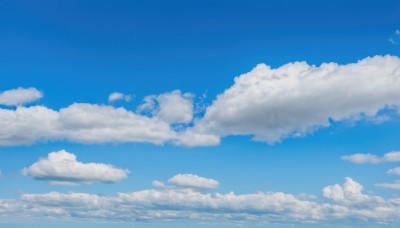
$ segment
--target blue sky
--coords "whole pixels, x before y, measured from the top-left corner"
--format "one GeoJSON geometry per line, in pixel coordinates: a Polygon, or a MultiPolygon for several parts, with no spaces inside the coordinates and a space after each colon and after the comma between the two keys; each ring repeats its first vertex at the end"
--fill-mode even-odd
{"type": "Polygon", "coordinates": [[[50,226],[56,224],[83,226],[128,227],[159,227],[196,226],[233,227],[240,223],[246,227],[319,227],[392,226],[400,222],[400,187],[399,180],[400,144],[398,138],[400,134],[400,93],[399,24],[400,4],[395,1],[303,1],[111,1],[4,1],[0,3],[0,207],[1,226],[13,227],[50,226]],[[380,207],[386,207],[387,213],[378,211],[380,207]]]}

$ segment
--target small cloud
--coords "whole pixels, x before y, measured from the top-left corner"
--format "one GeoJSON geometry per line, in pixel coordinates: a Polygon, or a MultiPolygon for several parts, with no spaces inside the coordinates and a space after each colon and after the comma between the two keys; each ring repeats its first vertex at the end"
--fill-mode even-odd
{"type": "Polygon", "coordinates": [[[400,190],[400,180],[397,180],[392,183],[379,183],[375,184],[375,186],[389,189],[400,190]]]}
{"type": "Polygon", "coordinates": [[[369,153],[358,153],[349,155],[345,155],[341,157],[344,160],[359,164],[364,164],[366,163],[375,164],[387,162],[399,162],[400,160],[400,151],[395,151],[384,154],[383,157],[379,157],[373,154],[369,153]]]}
{"type": "Polygon", "coordinates": [[[118,92],[114,92],[109,95],[108,101],[111,103],[119,100],[123,100],[127,102],[129,102],[130,101],[132,97],[130,95],[126,95],[122,93],[118,92]]]}
{"type": "Polygon", "coordinates": [[[178,174],[168,179],[165,183],[157,180],[153,181],[153,186],[156,187],[162,188],[173,187],[181,188],[200,189],[207,189],[218,188],[219,184],[219,182],[213,179],[206,178],[191,174],[178,174]]]}
{"type": "Polygon", "coordinates": [[[20,88],[4,91],[0,93],[0,105],[13,106],[23,105],[37,100],[43,97],[43,93],[35,88],[31,87],[32,88],[26,88],[18,87],[20,88]]]}
{"type": "Polygon", "coordinates": [[[120,169],[108,164],[94,163],[83,163],[76,160],[76,155],[75,155],[64,150],[50,153],[47,158],[43,158],[33,164],[29,167],[23,169],[22,173],[27,176],[30,176],[37,180],[42,180],[49,181],[50,184],[57,185],[66,185],[70,186],[79,185],[80,183],[89,184],[96,182],[109,183],[113,183],[127,178],[129,171],[120,169]]]}
{"type": "Polygon", "coordinates": [[[400,177],[400,167],[396,167],[396,168],[391,169],[386,172],[389,174],[399,175],[400,177]]]}
{"type": "Polygon", "coordinates": [[[393,35],[388,39],[389,42],[395,45],[399,44],[400,42],[400,31],[398,28],[393,35]]]}

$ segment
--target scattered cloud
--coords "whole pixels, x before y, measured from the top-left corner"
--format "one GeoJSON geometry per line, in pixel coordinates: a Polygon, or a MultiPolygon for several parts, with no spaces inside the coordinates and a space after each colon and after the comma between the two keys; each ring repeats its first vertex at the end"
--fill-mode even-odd
{"type": "MultiPolygon", "coordinates": [[[[108,105],[78,103],[56,110],[43,106],[18,107],[14,109],[0,108],[0,145],[7,146],[32,144],[37,142],[56,141],[64,140],[82,143],[105,143],[114,142],[121,143],[134,142],[160,144],[170,143],[181,146],[209,146],[219,144],[221,137],[232,135],[252,135],[254,140],[275,143],[285,138],[303,136],[323,127],[329,127],[334,122],[349,120],[353,121],[388,120],[391,116],[380,114],[380,111],[390,108],[398,111],[400,103],[400,58],[393,56],[377,56],[370,58],[366,58],[356,63],[344,65],[333,63],[325,63],[320,66],[311,66],[303,62],[290,63],[275,69],[262,63],[248,73],[235,78],[235,83],[216,98],[206,109],[204,115],[193,118],[193,94],[182,92],[178,90],[158,95],[147,96],[135,112],[122,107],[118,108],[108,105]]],[[[26,103],[29,99],[16,99],[8,104],[26,103]]],[[[127,95],[117,93],[110,100],[118,99],[127,95]]],[[[379,161],[371,154],[367,160],[372,163],[379,161]]],[[[32,87],[31,91],[38,91],[32,87]]]]}
{"type": "Polygon", "coordinates": [[[169,187],[171,186],[181,188],[203,189],[209,189],[218,188],[219,184],[219,182],[213,179],[206,178],[198,176],[199,175],[189,174],[178,174],[165,181],[169,184],[168,185],[163,182],[157,180],[153,182],[153,186],[158,187],[169,187]]]}
{"type": "Polygon", "coordinates": [[[387,162],[399,162],[400,160],[400,152],[398,151],[395,151],[384,154],[383,157],[379,157],[375,155],[368,153],[364,154],[362,153],[358,153],[349,155],[345,155],[341,157],[344,160],[359,164],[369,163],[371,164],[375,164],[387,162]]]}
{"type": "Polygon", "coordinates": [[[123,101],[129,102],[131,100],[131,96],[130,95],[126,95],[122,93],[118,92],[114,92],[109,95],[108,100],[110,103],[120,100],[125,100],[123,101]]]}
{"type": "Polygon", "coordinates": [[[328,186],[323,189],[324,200],[279,192],[261,192],[245,194],[225,193],[208,193],[189,188],[174,188],[150,189],[133,192],[119,193],[115,195],[101,195],[85,193],[65,193],[53,192],[42,194],[22,194],[19,199],[6,199],[0,200],[0,213],[1,217],[11,216],[15,219],[23,218],[27,214],[42,219],[53,219],[74,221],[85,220],[97,222],[129,222],[146,221],[167,222],[183,220],[236,223],[240,222],[275,223],[321,223],[329,221],[369,222],[373,222],[377,224],[395,222],[400,221],[400,198],[386,199],[376,196],[363,193],[363,186],[347,177],[344,184],[328,186]]]}
{"type": "Polygon", "coordinates": [[[39,99],[43,96],[42,92],[41,92],[35,88],[26,88],[18,87],[20,88],[4,91],[0,93],[0,105],[13,106],[23,105],[29,103],[30,103],[39,99]]]}
{"type": "Polygon", "coordinates": [[[35,179],[49,181],[50,184],[63,185],[76,185],[81,183],[90,184],[96,182],[111,183],[126,179],[129,171],[127,170],[120,169],[108,164],[94,163],[84,163],[77,161],[75,155],[64,150],[61,151],[49,153],[47,158],[43,158],[33,164],[29,167],[23,169],[22,171],[24,175],[30,176],[35,179]]]}

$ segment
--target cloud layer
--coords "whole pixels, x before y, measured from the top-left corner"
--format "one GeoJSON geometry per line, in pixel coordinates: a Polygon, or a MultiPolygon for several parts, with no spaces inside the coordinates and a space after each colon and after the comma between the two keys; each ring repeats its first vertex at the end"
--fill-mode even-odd
{"type": "Polygon", "coordinates": [[[94,163],[83,163],[76,160],[76,156],[74,154],[66,152],[65,150],[61,150],[61,151],[49,153],[47,158],[43,158],[33,164],[29,167],[23,169],[23,174],[30,176],[35,179],[48,181],[52,184],[65,185],[75,185],[81,183],[90,184],[95,182],[112,183],[127,178],[129,171],[120,169],[108,164],[94,163]]]}
{"type": "Polygon", "coordinates": [[[231,223],[243,222],[272,223],[314,223],[328,221],[332,222],[336,220],[340,221],[363,222],[388,223],[400,221],[400,198],[388,199],[363,193],[363,186],[347,177],[344,184],[328,186],[323,189],[324,200],[316,200],[304,195],[296,195],[279,192],[260,192],[248,194],[223,193],[208,193],[189,188],[151,189],[106,196],[102,195],[83,193],[66,193],[52,192],[44,194],[22,194],[20,200],[0,200],[0,216],[4,217],[11,216],[15,219],[21,218],[28,214],[40,219],[53,219],[78,221],[82,220],[117,222],[155,221],[162,222],[181,220],[207,221],[211,222],[216,221],[220,223],[224,221],[231,223]]]}

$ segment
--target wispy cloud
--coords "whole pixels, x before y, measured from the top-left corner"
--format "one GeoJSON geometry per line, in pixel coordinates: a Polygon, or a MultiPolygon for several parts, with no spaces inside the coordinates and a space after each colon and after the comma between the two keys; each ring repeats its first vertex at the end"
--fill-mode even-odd
{"type": "Polygon", "coordinates": [[[399,162],[400,160],[400,152],[398,151],[393,151],[383,155],[382,157],[369,153],[358,153],[349,155],[345,155],[341,157],[344,160],[359,164],[364,164],[366,163],[375,164],[387,162],[399,162]]]}

